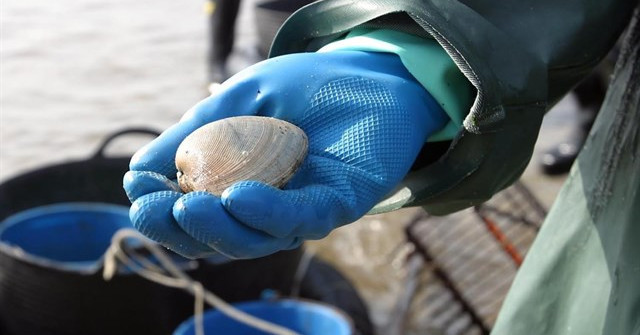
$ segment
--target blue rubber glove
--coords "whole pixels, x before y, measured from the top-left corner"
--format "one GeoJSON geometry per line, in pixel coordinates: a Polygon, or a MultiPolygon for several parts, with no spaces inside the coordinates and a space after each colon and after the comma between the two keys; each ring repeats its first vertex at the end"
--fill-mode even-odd
{"type": "Polygon", "coordinates": [[[444,126],[448,118],[433,98],[407,71],[398,57],[392,54],[351,51],[338,51],[326,53],[306,53],[285,55],[261,62],[239,73],[222,84],[217,92],[188,111],[182,119],[134,155],[124,181],[124,187],[133,203],[129,214],[135,227],[150,238],[187,257],[194,258],[220,253],[231,258],[254,258],[297,247],[306,239],[320,239],[337,227],[359,219],[399,183],[408,171],[429,135],[444,126]],[[175,184],[176,172],[174,158],[178,146],[185,137],[201,126],[216,120],[237,115],[258,115],[275,117],[295,124],[305,131],[309,140],[308,156],[290,182],[281,190],[253,181],[241,181],[227,188],[220,198],[205,192],[181,193],[175,184]]]}

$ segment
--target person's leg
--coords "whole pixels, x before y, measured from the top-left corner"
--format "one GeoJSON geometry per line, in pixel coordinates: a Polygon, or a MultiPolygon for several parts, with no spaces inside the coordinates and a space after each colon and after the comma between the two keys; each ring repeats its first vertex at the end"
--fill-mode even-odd
{"type": "Polygon", "coordinates": [[[241,0],[207,0],[209,12],[209,34],[210,40],[208,54],[208,79],[210,83],[219,83],[227,79],[229,75],[226,66],[226,62],[233,48],[235,29],[235,24],[241,0]]]}

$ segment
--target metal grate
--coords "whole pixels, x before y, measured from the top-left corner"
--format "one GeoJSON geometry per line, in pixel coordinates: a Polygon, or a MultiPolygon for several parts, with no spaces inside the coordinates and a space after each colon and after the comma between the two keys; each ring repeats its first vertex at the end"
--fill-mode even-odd
{"type": "Polygon", "coordinates": [[[420,258],[419,279],[411,302],[411,310],[418,311],[413,317],[437,334],[489,334],[498,312],[517,270],[533,241],[546,215],[546,210],[524,185],[519,182],[495,196],[483,205],[443,217],[430,216],[423,212],[418,213],[406,229],[407,238],[416,250],[408,260],[416,264],[416,259],[420,258]]]}

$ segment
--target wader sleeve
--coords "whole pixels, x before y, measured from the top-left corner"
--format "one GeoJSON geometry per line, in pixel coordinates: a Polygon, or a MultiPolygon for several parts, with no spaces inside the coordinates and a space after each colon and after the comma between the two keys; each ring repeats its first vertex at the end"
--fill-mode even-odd
{"type": "Polygon", "coordinates": [[[326,44],[341,39],[354,28],[380,28],[396,30],[435,40],[447,53],[476,90],[476,96],[460,130],[437,161],[413,170],[392,194],[375,208],[373,212],[387,211],[410,205],[423,205],[431,214],[447,214],[483,202],[519,178],[530,159],[544,113],[597,65],[613,45],[624,28],[637,1],[633,0],[564,0],[506,0],[502,1],[488,0],[325,0],[306,6],[289,18],[281,28],[271,49],[271,56],[304,51],[316,51],[326,44]]]}

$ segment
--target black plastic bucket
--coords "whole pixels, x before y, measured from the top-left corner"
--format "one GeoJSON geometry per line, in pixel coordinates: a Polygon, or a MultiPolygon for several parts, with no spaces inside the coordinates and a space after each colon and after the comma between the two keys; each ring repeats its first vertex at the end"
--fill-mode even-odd
{"type": "Polygon", "coordinates": [[[186,311],[182,312],[167,308],[174,298],[171,291],[148,282],[130,273],[119,273],[111,283],[102,280],[103,255],[109,245],[112,235],[120,228],[131,227],[126,206],[98,203],[65,203],[35,207],[7,218],[0,228],[0,313],[4,334],[109,334],[142,331],[152,334],[164,334],[186,311]]]}
{"type": "MultiPolygon", "coordinates": [[[[108,282],[102,279],[102,262],[94,258],[100,251],[93,251],[88,260],[58,259],[47,252],[41,253],[34,249],[21,252],[15,248],[15,244],[33,242],[23,236],[18,241],[6,236],[0,243],[0,334],[16,335],[127,334],[171,334],[176,327],[193,314],[193,298],[183,291],[158,285],[131,273],[121,272],[108,282]]],[[[121,205],[120,214],[124,214],[130,204],[122,188],[122,177],[127,170],[130,157],[107,157],[104,150],[116,138],[132,134],[149,134],[157,137],[157,132],[147,129],[126,129],[107,137],[94,155],[87,159],[54,165],[26,173],[0,184],[0,222],[16,222],[36,213],[66,206],[66,211],[77,211],[88,206],[99,212],[119,212],[113,208],[121,205]]],[[[209,290],[230,302],[256,300],[265,289],[275,290],[287,295],[291,291],[303,252],[300,248],[257,259],[236,261],[217,264],[207,260],[187,261],[175,255],[190,276],[199,281],[209,290]]],[[[300,296],[326,302],[354,316],[354,322],[362,335],[372,332],[366,308],[349,282],[330,266],[313,258],[300,283],[300,296]]],[[[37,243],[28,246],[23,244],[23,248],[38,247],[37,243]]],[[[9,231],[8,227],[0,227],[0,231],[9,231]]],[[[35,230],[29,233],[35,236],[39,233],[35,230]]],[[[47,236],[40,236],[35,239],[44,240],[47,236]]],[[[41,229],[41,235],[50,234],[41,229]]]]}
{"type": "MultiPolygon", "coordinates": [[[[101,203],[63,203],[35,207],[5,219],[0,230],[0,316],[8,334],[167,334],[193,310],[193,299],[183,292],[152,283],[123,268],[110,282],[102,280],[103,256],[113,235],[120,228],[132,228],[128,215],[128,207],[101,203]]],[[[240,272],[234,272],[239,263],[230,261],[229,267],[199,262],[192,262],[176,255],[173,260],[189,273],[200,278],[208,288],[229,300],[242,300],[258,296],[263,289],[289,289],[298,260],[296,253],[283,254],[248,263],[240,272]]]]}
{"type": "Polygon", "coordinates": [[[93,202],[119,204],[126,206],[130,204],[121,186],[124,173],[128,170],[130,157],[107,157],[105,153],[109,145],[118,138],[131,135],[147,135],[153,137],[159,135],[157,131],[144,128],[132,128],[116,132],[106,138],[93,155],[89,159],[61,163],[34,170],[15,177],[2,183],[0,187],[0,221],[18,212],[35,207],[49,204],[69,202],[93,202]]]}

